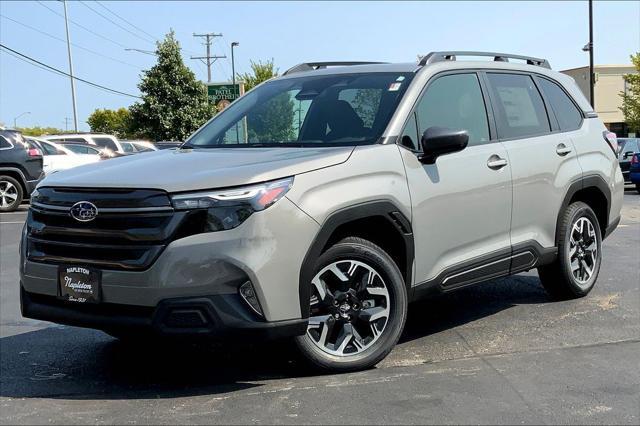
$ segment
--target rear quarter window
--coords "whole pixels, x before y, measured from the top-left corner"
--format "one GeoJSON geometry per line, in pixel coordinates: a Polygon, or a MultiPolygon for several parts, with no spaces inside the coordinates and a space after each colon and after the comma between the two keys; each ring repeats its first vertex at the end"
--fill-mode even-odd
{"type": "Polygon", "coordinates": [[[5,149],[12,148],[12,145],[4,136],[0,135],[0,149],[5,149]]]}
{"type": "Polygon", "coordinates": [[[558,121],[561,131],[568,131],[577,130],[581,126],[583,117],[581,112],[574,103],[559,85],[545,78],[538,78],[537,80],[558,121]]]}

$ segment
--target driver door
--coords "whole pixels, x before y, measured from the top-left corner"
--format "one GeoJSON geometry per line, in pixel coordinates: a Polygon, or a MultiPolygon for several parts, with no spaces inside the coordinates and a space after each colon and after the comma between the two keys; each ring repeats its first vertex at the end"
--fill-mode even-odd
{"type": "Polygon", "coordinates": [[[442,74],[430,80],[412,115],[403,135],[400,150],[404,158],[413,207],[412,220],[415,243],[415,277],[417,285],[430,284],[450,289],[495,277],[508,274],[511,254],[510,231],[512,200],[511,175],[507,153],[502,144],[495,140],[494,132],[489,125],[488,102],[483,95],[478,75],[473,72],[442,74]],[[434,164],[424,164],[419,161],[419,136],[432,125],[468,131],[470,143],[461,151],[438,157],[434,164]]]}

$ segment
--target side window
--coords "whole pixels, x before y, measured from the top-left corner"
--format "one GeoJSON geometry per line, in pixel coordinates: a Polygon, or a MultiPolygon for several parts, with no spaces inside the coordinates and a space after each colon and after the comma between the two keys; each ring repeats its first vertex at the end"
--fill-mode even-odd
{"type": "Polygon", "coordinates": [[[538,78],[537,81],[539,82],[540,86],[552,108],[558,121],[561,131],[570,131],[578,129],[582,122],[582,114],[564,91],[555,83],[544,78],[538,78]]]}
{"type": "Polygon", "coordinates": [[[133,153],[135,150],[133,145],[129,143],[123,142],[121,142],[121,144],[123,151],[129,153],[133,153]]]}
{"type": "Polygon", "coordinates": [[[12,146],[12,145],[4,136],[0,135],[0,149],[4,149],[11,148],[12,146]]]}
{"type": "Polygon", "coordinates": [[[45,152],[45,155],[58,155],[65,154],[61,151],[59,151],[52,145],[44,142],[40,144],[45,152]]]}
{"type": "Polygon", "coordinates": [[[112,151],[116,152],[118,149],[117,150],[117,145],[109,138],[94,137],[93,139],[97,146],[104,148],[107,148],[112,151]]]}
{"type": "Polygon", "coordinates": [[[490,139],[486,109],[477,74],[454,74],[440,77],[430,84],[416,108],[419,133],[420,135],[431,126],[445,127],[454,130],[466,130],[469,135],[469,146],[488,143],[490,139]]]}
{"type": "Polygon", "coordinates": [[[530,76],[518,74],[488,73],[488,77],[494,97],[497,120],[498,134],[501,139],[508,138],[515,138],[538,135],[550,132],[550,125],[542,98],[530,76]]]}

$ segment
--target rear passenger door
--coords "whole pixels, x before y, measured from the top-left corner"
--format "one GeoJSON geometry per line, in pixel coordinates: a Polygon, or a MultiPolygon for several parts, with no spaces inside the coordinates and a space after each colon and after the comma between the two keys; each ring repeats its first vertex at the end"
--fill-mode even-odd
{"type": "Polygon", "coordinates": [[[510,252],[509,234],[511,213],[511,177],[505,148],[495,140],[489,118],[488,100],[484,97],[478,73],[466,71],[435,76],[428,83],[409,120],[400,143],[405,164],[413,208],[412,219],[415,245],[416,281],[424,289],[438,284],[447,290],[508,273],[510,252]],[[418,142],[424,131],[433,126],[445,127],[456,130],[466,130],[470,136],[468,146],[462,151],[438,157],[434,164],[423,164],[417,160],[418,142]]]}
{"type": "MultiPolygon", "coordinates": [[[[486,79],[495,115],[498,136],[507,150],[513,182],[513,210],[511,228],[511,239],[514,255],[511,273],[527,269],[536,261],[534,255],[540,256],[555,246],[555,236],[557,217],[567,190],[572,181],[581,177],[582,171],[578,162],[570,131],[562,131],[551,106],[544,99],[559,95],[551,92],[554,88],[546,84],[556,84],[543,78],[524,73],[496,72],[486,72],[486,79]]],[[[580,125],[581,115],[564,104],[563,111],[556,111],[566,130],[580,125]]]]}

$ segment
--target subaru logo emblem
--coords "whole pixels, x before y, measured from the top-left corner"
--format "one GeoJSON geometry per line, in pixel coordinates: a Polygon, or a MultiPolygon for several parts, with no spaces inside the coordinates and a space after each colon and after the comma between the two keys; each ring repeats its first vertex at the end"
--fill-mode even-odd
{"type": "Polygon", "coordinates": [[[98,214],[98,209],[93,203],[85,201],[81,201],[76,203],[71,207],[70,211],[70,215],[76,220],[82,222],[88,222],[94,220],[98,214]]]}

